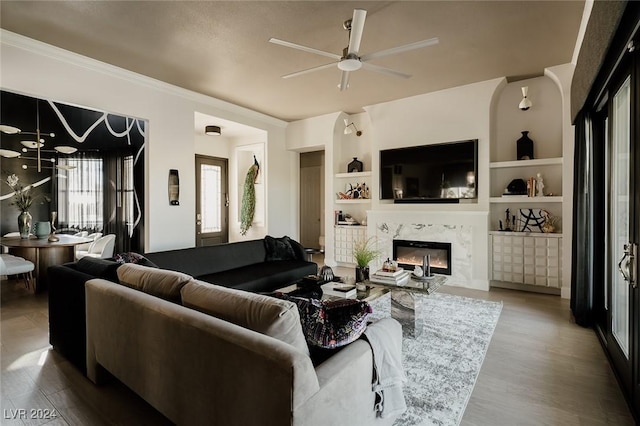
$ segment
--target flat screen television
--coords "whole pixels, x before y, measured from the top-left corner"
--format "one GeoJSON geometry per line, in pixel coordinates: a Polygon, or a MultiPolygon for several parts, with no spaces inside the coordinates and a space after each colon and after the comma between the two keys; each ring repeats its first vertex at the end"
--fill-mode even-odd
{"type": "Polygon", "coordinates": [[[380,150],[380,200],[392,200],[396,203],[428,203],[432,202],[455,203],[462,199],[477,199],[477,163],[478,139],[473,139],[453,142],[384,150],[380,150]]]}

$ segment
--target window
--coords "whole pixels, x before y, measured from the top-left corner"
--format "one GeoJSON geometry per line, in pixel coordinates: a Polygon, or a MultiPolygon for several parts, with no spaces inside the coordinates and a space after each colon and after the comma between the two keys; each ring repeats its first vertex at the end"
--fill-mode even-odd
{"type": "Polygon", "coordinates": [[[72,228],[102,232],[103,228],[103,163],[102,159],[83,157],[60,158],[59,166],[68,166],[69,171],[57,173],[58,193],[58,214],[60,226],[64,228],[72,228]]]}

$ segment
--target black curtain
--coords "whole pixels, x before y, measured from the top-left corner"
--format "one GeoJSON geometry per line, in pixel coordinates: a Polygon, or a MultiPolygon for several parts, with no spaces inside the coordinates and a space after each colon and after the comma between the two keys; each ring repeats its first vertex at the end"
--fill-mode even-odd
{"type": "Polygon", "coordinates": [[[142,211],[139,199],[139,194],[135,191],[137,180],[134,174],[134,154],[129,150],[106,152],[104,157],[104,224],[105,234],[116,234],[116,241],[114,254],[132,251],[137,252],[143,252],[143,247],[140,243],[142,239],[140,223],[142,211]]]}
{"type": "Polygon", "coordinates": [[[581,111],[575,122],[574,178],[573,205],[573,230],[572,253],[571,296],[570,306],[577,324],[590,327],[593,323],[593,281],[594,277],[592,266],[593,243],[594,231],[592,214],[594,205],[593,189],[593,141],[590,117],[581,111]]]}

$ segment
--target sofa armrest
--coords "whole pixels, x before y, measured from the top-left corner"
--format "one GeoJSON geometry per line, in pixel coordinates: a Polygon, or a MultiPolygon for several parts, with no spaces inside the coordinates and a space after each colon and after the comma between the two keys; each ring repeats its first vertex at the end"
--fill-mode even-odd
{"type": "MultiPolygon", "coordinates": [[[[372,389],[373,375],[373,357],[370,345],[362,338],[345,347],[321,364],[316,367],[316,372],[320,387],[319,392],[296,410],[294,414],[294,425],[314,425],[318,424],[339,425],[391,425],[397,417],[393,417],[384,419],[377,417],[374,409],[375,395],[372,389]]],[[[384,321],[394,321],[388,317],[368,326],[376,327],[384,321]]]]}
{"type": "Polygon", "coordinates": [[[74,269],[73,264],[51,266],[48,270],[49,287],[48,291],[49,313],[49,328],[50,344],[82,372],[86,374],[86,329],[85,306],[85,282],[95,277],[74,269]]]}

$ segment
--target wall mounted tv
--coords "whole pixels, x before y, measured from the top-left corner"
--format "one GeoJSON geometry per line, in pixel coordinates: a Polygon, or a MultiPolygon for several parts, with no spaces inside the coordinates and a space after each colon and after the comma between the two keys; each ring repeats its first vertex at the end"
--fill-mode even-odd
{"type": "Polygon", "coordinates": [[[476,183],[477,178],[478,139],[384,150],[380,150],[380,200],[392,200],[396,203],[458,203],[460,199],[477,199],[477,193],[476,183]]]}

